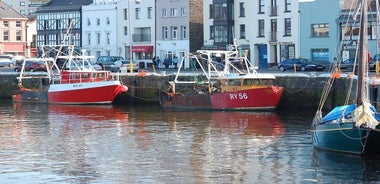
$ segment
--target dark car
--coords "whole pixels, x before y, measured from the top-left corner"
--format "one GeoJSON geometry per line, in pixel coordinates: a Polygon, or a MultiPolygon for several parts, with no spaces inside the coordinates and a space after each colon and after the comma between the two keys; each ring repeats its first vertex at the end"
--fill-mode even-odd
{"type": "Polygon", "coordinates": [[[297,58],[299,59],[288,59],[280,62],[279,64],[279,68],[281,71],[290,70],[294,70],[294,67],[296,67],[296,70],[305,71],[322,71],[325,69],[325,65],[317,63],[311,62],[310,60],[301,58],[297,58]]]}
{"type": "Polygon", "coordinates": [[[112,71],[113,66],[115,61],[122,60],[124,60],[124,58],[120,56],[99,56],[97,59],[96,64],[100,65],[103,69],[103,70],[107,70],[112,71]]]}
{"type": "Polygon", "coordinates": [[[355,64],[355,60],[354,58],[350,58],[348,59],[347,59],[340,63],[340,69],[343,70],[353,70],[354,66],[355,66],[357,70],[358,65],[357,61],[355,64]]]}
{"type": "MultiPolygon", "coordinates": [[[[24,71],[28,71],[32,72],[39,71],[45,71],[46,73],[47,69],[44,62],[42,61],[30,60],[26,60],[25,62],[24,60],[25,64],[24,71]]],[[[16,65],[14,69],[15,72],[20,72],[22,68],[22,65],[16,65]]]]}

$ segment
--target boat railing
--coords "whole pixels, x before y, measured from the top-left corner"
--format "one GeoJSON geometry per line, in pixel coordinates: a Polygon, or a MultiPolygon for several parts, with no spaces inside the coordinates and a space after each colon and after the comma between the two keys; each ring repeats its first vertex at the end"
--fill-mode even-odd
{"type": "Polygon", "coordinates": [[[92,82],[97,82],[113,80],[113,77],[115,77],[111,75],[109,71],[64,71],[60,73],[61,74],[59,82],[61,84],[79,83],[92,82]]]}

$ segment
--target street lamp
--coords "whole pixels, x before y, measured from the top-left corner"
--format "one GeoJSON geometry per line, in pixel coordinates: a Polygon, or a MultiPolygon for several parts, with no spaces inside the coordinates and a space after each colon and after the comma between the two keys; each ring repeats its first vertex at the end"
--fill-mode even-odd
{"type": "Polygon", "coordinates": [[[131,16],[131,10],[132,10],[130,6],[130,0],[128,0],[128,15],[129,13],[128,17],[129,15],[128,27],[130,43],[130,50],[129,48],[130,54],[130,73],[133,73],[133,59],[132,44],[132,36],[131,21],[132,17],[131,16]]]}

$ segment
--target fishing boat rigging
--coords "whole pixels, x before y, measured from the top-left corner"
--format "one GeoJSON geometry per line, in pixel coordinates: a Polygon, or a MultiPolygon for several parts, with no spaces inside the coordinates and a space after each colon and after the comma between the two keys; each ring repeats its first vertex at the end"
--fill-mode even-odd
{"type": "Polygon", "coordinates": [[[23,63],[18,80],[18,85],[20,90],[13,94],[12,97],[13,101],[22,102],[33,102],[61,104],[111,104],[118,94],[126,92],[128,88],[122,84],[118,76],[112,76],[110,71],[98,71],[93,68],[90,59],[93,57],[84,55],[85,52],[80,53],[76,52],[75,47],[70,40],[70,25],[61,44],[55,45],[46,45],[42,46],[42,56],[39,60],[43,61],[46,68],[47,72],[41,72],[37,74],[28,72],[25,72],[25,60],[23,63]],[[74,62],[76,67],[66,69],[65,65],[71,66],[74,62]],[[58,61],[63,62],[62,67],[57,66],[58,61]]]}
{"type": "MultiPolygon", "coordinates": [[[[368,61],[369,46],[367,38],[368,34],[368,8],[370,1],[366,0],[360,0],[357,5],[357,9],[352,13],[353,20],[360,20],[360,28],[357,44],[358,42],[356,57],[357,55],[358,68],[353,67],[353,73],[357,73],[357,75],[347,80],[351,80],[350,87],[347,91],[346,102],[336,107],[323,117],[323,109],[330,91],[337,79],[337,72],[340,72],[339,67],[333,67],[331,78],[327,79],[318,109],[312,122],[311,130],[313,145],[316,148],[337,152],[360,155],[375,154],[380,154],[380,147],[378,146],[380,142],[380,124],[379,126],[380,117],[375,107],[371,104],[369,96],[369,87],[370,83],[368,61]],[[351,98],[351,87],[355,87],[356,95],[354,99],[351,98]],[[356,78],[356,85],[353,84],[356,78]]],[[[376,0],[376,12],[378,12],[379,2],[376,0]]],[[[335,63],[335,66],[339,66],[339,63],[335,63]]]]}
{"type": "Polygon", "coordinates": [[[276,108],[282,95],[284,88],[280,86],[274,85],[275,76],[270,74],[263,73],[259,73],[250,61],[248,60],[247,55],[238,50],[238,47],[235,43],[230,50],[199,50],[194,54],[189,55],[190,62],[194,63],[195,67],[200,68],[202,74],[195,75],[193,80],[182,80],[181,76],[184,59],[179,63],[179,68],[173,81],[168,82],[168,90],[159,93],[159,101],[162,107],[166,108],[185,109],[227,110],[272,110],[276,108]],[[177,88],[182,85],[181,91],[177,88]]]}

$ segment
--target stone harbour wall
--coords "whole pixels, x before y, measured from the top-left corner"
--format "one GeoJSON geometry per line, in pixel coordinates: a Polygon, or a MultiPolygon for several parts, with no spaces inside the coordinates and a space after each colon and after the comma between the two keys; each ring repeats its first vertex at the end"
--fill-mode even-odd
{"type": "MultiPolygon", "coordinates": [[[[301,74],[294,75],[294,74],[276,75],[275,84],[285,87],[284,93],[280,102],[278,110],[291,110],[298,109],[314,111],[317,109],[323,89],[325,83],[328,76],[320,76],[301,74]]],[[[167,90],[167,81],[174,80],[174,75],[148,74],[144,76],[134,75],[121,75],[120,79],[122,83],[128,86],[128,93],[120,95],[115,99],[115,103],[122,104],[139,104],[143,105],[158,104],[158,92],[167,90]]],[[[346,91],[350,84],[348,77],[341,77],[333,86],[332,92],[327,101],[328,107],[332,107],[344,103],[346,96],[346,91]]],[[[12,94],[18,90],[17,83],[17,74],[11,75],[0,74],[0,98],[5,99],[10,99],[12,94]]],[[[377,86],[371,86],[371,97],[376,106],[377,97],[380,90],[377,90],[377,86]]],[[[181,78],[192,80],[198,76],[189,75],[181,78]]],[[[355,97],[355,91],[353,91],[351,96],[355,97]]]]}

